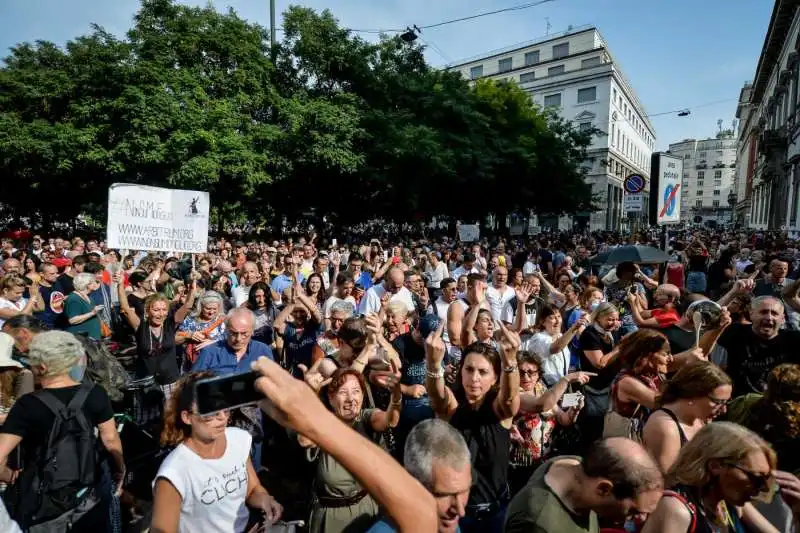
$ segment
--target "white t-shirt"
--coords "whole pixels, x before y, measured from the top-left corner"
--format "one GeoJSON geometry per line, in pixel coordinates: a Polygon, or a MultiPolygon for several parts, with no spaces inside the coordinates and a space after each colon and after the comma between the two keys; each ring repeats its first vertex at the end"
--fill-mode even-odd
{"type": "Polygon", "coordinates": [[[478,274],[481,272],[479,268],[474,263],[472,268],[468,270],[462,265],[453,270],[452,274],[452,278],[458,281],[458,278],[465,275],[474,274],[478,274]]]}
{"type": "Polygon", "coordinates": [[[231,290],[231,298],[233,302],[234,307],[239,307],[243,304],[248,301],[250,289],[252,287],[240,285],[231,290]]]}
{"type": "MultiPolygon", "coordinates": [[[[27,299],[23,297],[19,299],[16,303],[9,300],[5,298],[0,298],[0,309],[13,309],[19,312],[23,310],[27,304],[27,299]]],[[[5,321],[4,319],[0,318],[0,329],[4,325],[5,321]]]]}
{"type": "Polygon", "coordinates": [[[568,346],[563,349],[559,352],[554,354],[550,353],[550,349],[554,340],[547,332],[537,332],[529,339],[522,343],[521,350],[536,354],[543,363],[540,369],[541,377],[548,386],[552,386],[569,372],[570,352],[568,346]]]}
{"type": "Polygon", "coordinates": [[[448,277],[449,273],[448,272],[447,265],[441,261],[437,263],[436,268],[432,268],[430,263],[426,267],[425,272],[427,283],[427,287],[437,289],[439,289],[442,280],[448,277]]]}
{"type": "Polygon", "coordinates": [[[356,299],[352,296],[348,296],[343,299],[335,296],[330,296],[325,302],[323,306],[323,318],[330,318],[331,308],[333,304],[339,301],[345,301],[351,303],[353,306],[355,312],[356,304],[356,299]]]}
{"type": "Polygon", "coordinates": [[[523,266],[523,275],[528,275],[540,271],[540,268],[538,264],[531,260],[527,260],[523,266]]]}
{"type": "Polygon", "coordinates": [[[514,289],[506,285],[504,289],[500,290],[491,285],[487,289],[485,294],[487,302],[489,303],[492,316],[494,320],[501,320],[503,311],[506,304],[515,297],[515,293],[514,289]]]}
{"type": "MultiPolygon", "coordinates": [[[[369,288],[360,302],[359,314],[365,315],[369,313],[379,313],[381,306],[381,299],[387,292],[382,283],[369,288]]],[[[410,313],[414,312],[415,308],[412,295],[410,291],[405,287],[403,287],[389,299],[392,302],[399,301],[404,303],[410,313]]]]}
{"type": "Polygon", "coordinates": [[[249,511],[246,506],[248,479],[248,464],[252,437],[245,431],[237,428],[226,428],[225,433],[227,442],[225,452],[219,459],[202,459],[192,450],[183,444],[178,445],[166,458],[159,469],[156,479],[163,478],[171,482],[182,498],[180,513],[179,533],[217,533],[221,532],[240,533],[245,531],[249,517],[249,511]]]}

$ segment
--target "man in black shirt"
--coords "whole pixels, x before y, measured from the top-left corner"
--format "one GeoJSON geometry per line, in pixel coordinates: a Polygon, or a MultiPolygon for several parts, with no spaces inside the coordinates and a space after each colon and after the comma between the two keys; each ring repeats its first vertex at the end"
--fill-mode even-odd
{"type": "Polygon", "coordinates": [[[727,372],[734,381],[734,396],[741,396],[750,393],[763,393],[766,389],[767,378],[771,370],[782,363],[800,363],[800,332],[781,329],[785,321],[784,307],[781,301],[771,296],[764,296],[753,299],[749,315],[753,325],[739,324],[731,325],[720,338],[718,343],[728,350],[728,363],[727,372]]]}
{"type": "Polygon", "coordinates": [[[59,276],[58,280],[55,285],[57,291],[63,294],[65,297],[74,291],[74,287],[73,280],[74,276],[84,271],[84,267],[87,262],[86,256],[78,255],[72,259],[72,267],[59,276]]]}

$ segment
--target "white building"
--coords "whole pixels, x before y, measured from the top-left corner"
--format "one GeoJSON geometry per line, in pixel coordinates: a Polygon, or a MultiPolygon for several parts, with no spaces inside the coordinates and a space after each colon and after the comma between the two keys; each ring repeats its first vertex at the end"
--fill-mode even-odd
{"type": "Polygon", "coordinates": [[[738,119],[737,160],[736,174],[734,180],[734,191],[736,195],[736,202],[734,214],[734,221],[744,227],[749,227],[751,215],[752,178],[757,157],[756,151],[756,145],[752,138],[754,134],[752,119],[754,112],[754,107],[750,102],[753,87],[751,82],[746,82],[740,92],[739,101],[737,106],[736,117],[738,119]]]}
{"type": "Polygon", "coordinates": [[[689,222],[700,216],[703,223],[708,220],[713,220],[720,224],[728,224],[732,218],[732,206],[729,197],[734,190],[734,181],[736,173],[737,141],[732,132],[720,133],[716,138],[710,138],[701,140],[689,139],[669,145],[669,153],[683,159],[683,174],[681,186],[681,222],[689,222]]]}
{"type": "MultiPolygon", "coordinates": [[[[539,40],[518,45],[510,49],[494,52],[447,67],[461,72],[467,79],[513,80],[530,93],[534,102],[544,107],[556,107],[560,115],[580,128],[594,127],[604,132],[594,138],[586,160],[587,180],[599,201],[600,211],[575,217],[579,223],[588,223],[591,229],[619,229],[624,216],[622,180],[630,174],[640,174],[649,180],[651,154],[655,146],[655,132],[631,86],[610,53],[607,44],[595,27],[585,27],[549,36],[539,40]]],[[[644,217],[649,209],[645,203],[644,217]]]]}

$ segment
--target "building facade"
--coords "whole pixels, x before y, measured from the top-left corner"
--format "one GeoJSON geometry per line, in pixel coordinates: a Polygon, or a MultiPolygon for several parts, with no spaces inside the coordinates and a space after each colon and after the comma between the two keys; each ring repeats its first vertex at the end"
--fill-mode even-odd
{"type": "Polygon", "coordinates": [[[741,120],[739,153],[747,156],[746,164],[740,159],[741,174],[738,179],[745,184],[738,184],[738,190],[744,189],[745,197],[738,197],[738,204],[748,208],[749,227],[757,229],[787,230],[794,235],[800,234],[800,201],[800,123],[797,116],[800,111],[800,6],[797,1],[776,0],[752,85],[740,99],[741,120]]]}
{"type": "Polygon", "coordinates": [[[734,178],[734,192],[736,196],[736,202],[734,210],[734,222],[741,227],[749,227],[751,216],[752,183],[756,160],[754,132],[751,122],[753,107],[750,102],[753,87],[751,82],[746,82],[741,90],[736,115],[738,120],[737,161],[736,174],[734,178]]]}
{"type": "Polygon", "coordinates": [[[733,206],[735,204],[734,181],[736,172],[737,144],[734,134],[730,132],[724,132],[713,138],[699,140],[689,139],[669,145],[669,153],[683,160],[683,174],[681,184],[681,221],[701,223],[713,221],[719,224],[731,223],[733,206]]]}
{"type": "MultiPolygon", "coordinates": [[[[575,221],[592,229],[620,229],[624,219],[622,182],[629,174],[640,174],[649,180],[651,155],[655,145],[655,132],[630,84],[613,58],[605,41],[595,27],[585,27],[553,35],[506,50],[497,51],[450,66],[450,70],[460,71],[466,79],[512,80],[529,93],[535,104],[556,109],[560,115],[578,128],[596,128],[602,132],[594,137],[585,161],[586,179],[599,201],[600,211],[576,215],[575,221]]],[[[644,195],[647,202],[649,184],[644,195]]],[[[649,212],[646,203],[643,214],[649,212]]]]}

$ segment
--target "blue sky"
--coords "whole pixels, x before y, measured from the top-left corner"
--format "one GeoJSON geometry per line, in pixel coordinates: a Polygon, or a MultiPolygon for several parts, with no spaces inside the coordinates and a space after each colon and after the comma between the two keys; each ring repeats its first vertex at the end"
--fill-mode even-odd
{"type": "MultiPolygon", "coordinates": [[[[693,114],[684,118],[671,115],[653,117],[658,150],[684,138],[702,138],[717,133],[717,119],[723,119],[727,128],[734,118],[737,97],[744,82],[753,79],[773,5],[771,0],[555,0],[536,7],[482,18],[424,31],[422,37],[431,45],[427,51],[428,61],[437,66],[544,36],[548,18],[553,32],[587,24],[598,26],[649,115],[689,107],[693,114]]],[[[0,0],[0,48],[4,57],[9,47],[19,42],[43,39],[62,44],[72,37],[88,31],[90,23],[95,23],[120,36],[126,31],[138,6],[138,0],[0,0]]],[[[300,2],[277,0],[277,16],[292,3],[319,9],[329,8],[345,27],[362,29],[403,27],[414,24],[421,26],[449,19],[526,3],[526,0],[307,0],[300,2]]],[[[242,17],[268,26],[269,0],[216,0],[211,3],[219,9],[233,7],[242,17]]],[[[207,3],[184,0],[188,4],[207,3]]]]}

